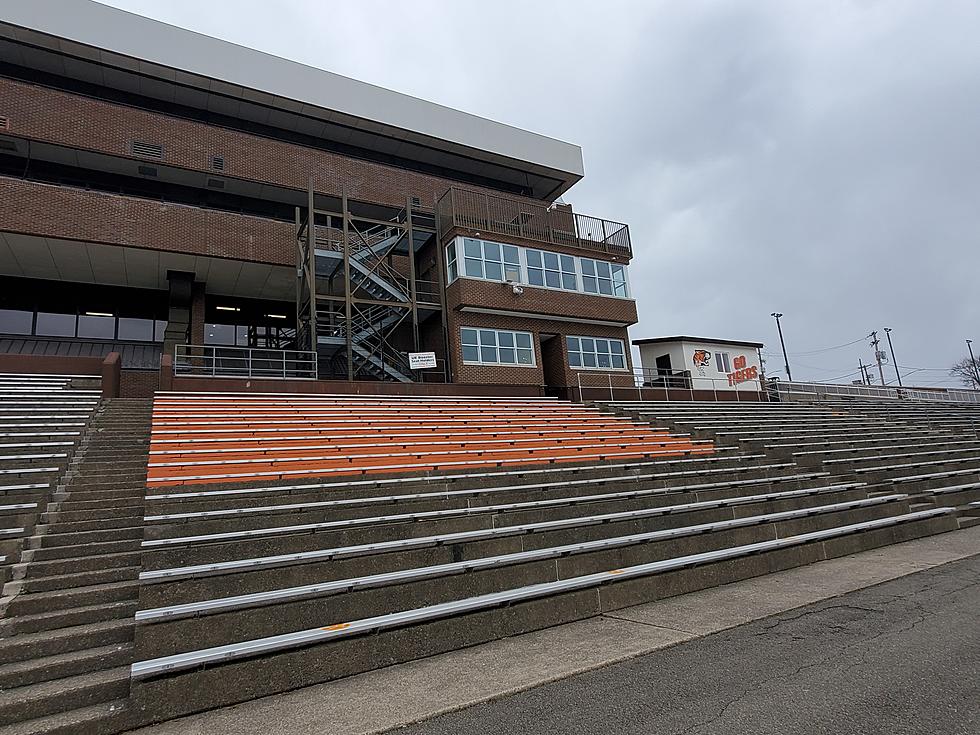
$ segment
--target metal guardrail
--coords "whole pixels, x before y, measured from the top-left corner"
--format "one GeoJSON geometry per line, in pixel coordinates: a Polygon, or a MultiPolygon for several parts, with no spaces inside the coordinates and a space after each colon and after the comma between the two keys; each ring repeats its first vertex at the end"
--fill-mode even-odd
{"type": "Polygon", "coordinates": [[[689,371],[681,372],[639,368],[631,370],[583,370],[577,374],[577,396],[578,401],[601,400],[628,400],[634,397],[638,400],[719,401],[754,402],[771,400],[766,388],[757,378],[733,385],[729,378],[712,378],[691,375],[689,371]]]}
{"type": "Polygon", "coordinates": [[[980,391],[950,388],[931,388],[876,386],[816,383],[793,381],[769,381],[769,391],[776,395],[808,394],[818,396],[835,396],[872,398],[894,400],[970,403],[980,404],[980,391]]]}
{"type": "Polygon", "coordinates": [[[315,380],[317,376],[317,353],[313,351],[283,350],[267,348],[251,348],[211,345],[175,345],[174,365],[174,377],[259,378],[289,380],[315,380]]]}
{"type": "Polygon", "coordinates": [[[483,234],[497,234],[596,251],[631,258],[632,254],[628,225],[599,218],[574,213],[568,205],[547,206],[530,201],[455,187],[451,187],[437,203],[441,237],[455,227],[478,231],[483,234]]]}

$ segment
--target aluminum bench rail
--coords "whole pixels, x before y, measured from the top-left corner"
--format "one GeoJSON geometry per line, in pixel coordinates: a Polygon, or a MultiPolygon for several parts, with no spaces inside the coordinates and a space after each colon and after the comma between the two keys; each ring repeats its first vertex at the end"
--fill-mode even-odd
{"type": "MultiPolygon", "coordinates": [[[[875,506],[908,499],[906,495],[891,495],[734,519],[625,535],[474,559],[304,585],[180,604],[138,611],[135,616],[137,624],[212,614],[227,611],[351,592],[359,590],[423,580],[609,549],[734,529],[875,506]]],[[[575,525],[566,521],[549,524],[557,528],[571,527],[575,525]]],[[[641,516],[637,514],[625,513],[617,521],[641,516]]],[[[583,525],[596,525],[602,521],[594,521],[583,525]]]]}
{"type": "Polygon", "coordinates": [[[376,632],[545,597],[553,595],[651,575],[830,539],[954,513],[953,508],[938,508],[763,542],[685,556],[552,582],[542,583],[425,607],[306,630],[136,662],[131,667],[131,678],[141,679],[310,645],[366,633],[376,632]]]}
{"type": "MultiPolygon", "coordinates": [[[[143,549],[172,546],[303,533],[314,533],[327,530],[344,529],[383,524],[421,521],[434,519],[460,517],[579,504],[609,500],[665,494],[665,488],[653,488],[590,496],[574,496],[570,498],[563,498],[448,509],[329,521],[207,534],[141,541],[143,549]]],[[[635,513],[643,513],[647,511],[629,511],[635,513]]],[[[237,513],[232,516],[242,515],[237,513]]]]}
{"type": "MultiPolygon", "coordinates": [[[[673,505],[655,508],[524,524],[393,540],[358,545],[194,565],[141,572],[138,579],[146,584],[246,571],[349,558],[380,553],[427,548],[485,539],[537,533],[574,527],[598,525],[619,521],[776,501],[786,499],[827,494],[863,487],[861,482],[829,486],[673,505]]],[[[904,500],[908,495],[897,494],[886,497],[904,500]]]]}
{"type": "MultiPolygon", "coordinates": [[[[558,465],[553,467],[519,469],[483,472],[471,472],[391,478],[380,477],[371,479],[257,487],[147,494],[146,501],[209,497],[229,497],[269,493],[286,493],[337,488],[344,489],[372,486],[401,485],[405,483],[428,485],[435,483],[515,476],[576,474],[586,471],[593,471],[598,468],[572,465],[558,465]]],[[[667,459],[639,460],[628,462],[604,464],[597,469],[605,470],[636,469],[684,464],[697,465],[699,470],[677,471],[670,473],[655,473],[656,476],[666,476],[745,471],[761,467],[781,467],[794,466],[794,462],[765,465],[750,465],[742,467],[704,468],[704,465],[720,461],[729,461],[736,456],[718,456],[736,451],[734,447],[716,447],[712,454],[693,457],[675,457],[667,459]]],[[[765,454],[737,455],[740,460],[767,459],[765,454]]],[[[591,479],[596,483],[605,482],[605,476],[591,479]]],[[[471,488],[474,493],[482,492],[482,488],[471,488]]],[[[650,478],[655,475],[643,475],[650,478]]]]}
{"type": "MultiPolygon", "coordinates": [[[[492,472],[468,472],[451,475],[422,475],[415,477],[374,478],[363,480],[352,480],[332,482],[302,483],[298,485],[271,485],[259,487],[238,487],[221,490],[196,490],[162,493],[147,493],[146,501],[209,497],[233,497],[241,495],[256,495],[268,493],[289,493],[293,491],[306,492],[331,488],[354,488],[368,486],[400,485],[406,483],[428,485],[435,483],[498,477],[552,474],[556,472],[568,472],[573,474],[594,469],[590,467],[573,466],[559,467],[508,470],[492,472]]],[[[733,473],[746,472],[761,469],[783,469],[797,466],[793,461],[770,464],[729,467],[715,467],[629,475],[586,478],[583,482],[601,483],[619,479],[665,479],[691,477],[729,472],[733,473]]],[[[732,459],[728,457],[705,456],[696,458],[664,460],[651,460],[603,465],[602,469],[626,469],[689,462],[699,464],[713,460],[732,459]]],[[[806,477],[826,477],[829,472],[807,472],[806,477]]],[[[481,494],[484,488],[466,488],[473,494],[481,494]]],[[[523,488],[540,487],[541,483],[530,485],[518,485],[513,487],[523,488]]],[[[765,455],[747,455],[756,459],[765,455]]],[[[448,491],[439,491],[442,495],[448,491]]]]}
{"type": "MultiPolygon", "coordinates": [[[[355,498],[232,508],[145,516],[144,523],[170,523],[187,520],[203,520],[226,517],[245,517],[253,513],[265,513],[295,510],[355,507],[378,504],[401,504],[407,501],[430,500],[460,498],[518,492],[530,492],[584,486],[600,485],[622,481],[641,481],[653,476],[628,475],[597,480],[592,478],[532,484],[436,491],[365,498],[355,498]]],[[[526,507],[539,507],[543,504],[556,505],[572,505],[584,502],[597,502],[602,500],[625,499],[660,494],[671,494],[747,486],[773,481],[772,478],[751,479],[682,486],[644,488],[583,496],[572,496],[544,501],[521,501],[533,504],[526,507]]],[[[827,475],[827,473],[802,473],[788,476],[776,476],[778,480],[803,480],[827,475]]],[[[864,483],[842,483],[860,485],[864,483]]]]}

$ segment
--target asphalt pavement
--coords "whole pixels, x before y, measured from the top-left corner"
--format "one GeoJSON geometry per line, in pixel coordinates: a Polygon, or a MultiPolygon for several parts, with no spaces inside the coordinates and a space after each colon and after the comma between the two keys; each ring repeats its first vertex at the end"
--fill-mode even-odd
{"type": "Polygon", "coordinates": [[[980,556],[973,556],[691,641],[389,732],[403,735],[702,735],[823,733],[873,735],[980,734],[980,556]]]}

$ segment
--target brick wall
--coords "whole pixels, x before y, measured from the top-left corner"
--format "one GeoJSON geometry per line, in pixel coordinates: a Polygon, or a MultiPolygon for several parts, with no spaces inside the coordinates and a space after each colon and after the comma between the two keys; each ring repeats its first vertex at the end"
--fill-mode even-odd
{"type": "Polygon", "coordinates": [[[449,309],[456,309],[462,306],[469,306],[586,319],[620,322],[624,324],[633,324],[637,322],[636,304],[634,300],[591,295],[524,285],[522,295],[514,294],[512,287],[504,283],[459,278],[447,288],[447,298],[449,309]]]}
{"type": "Polygon", "coordinates": [[[125,398],[141,398],[152,397],[155,391],[159,390],[159,371],[133,370],[121,370],[120,397],[125,398]]]}
{"type": "Polygon", "coordinates": [[[293,266],[295,262],[295,225],[261,218],[99,192],[0,177],[0,226],[2,230],[57,238],[112,244],[293,266]]]}
{"type": "Polygon", "coordinates": [[[447,179],[224,128],[8,79],[0,79],[0,114],[9,117],[9,134],[133,159],[130,146],[133,140],[164,145],[163,163],[196,171],[209,171],[211,156],[222,155],[226,164],[220,176],[275,184],[305,191],[312,175],[315,191],[339,196],[345,187],[350,198],[402,208],[409,196],[418,196],[424,205],[431,207],[453,182],[447,179]]]}

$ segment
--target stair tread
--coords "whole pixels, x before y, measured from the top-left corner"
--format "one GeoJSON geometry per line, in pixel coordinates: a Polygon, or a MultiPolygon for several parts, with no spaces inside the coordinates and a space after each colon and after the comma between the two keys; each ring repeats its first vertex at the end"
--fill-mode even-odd
{"type": "Polygon", "coordinates": [[[114,601],[52,610],[41,613],[9,616],[0,621],[0,630],[3,630],[3,623],[15,621],[43,621],[49,619],[54,619],[72,614],[80,614],[88,612],[95,612],[101,610],[126,609],[139,603],[135,597],[132,601],[114,601]]]}
{"type": "Polygon", "coordinates": [[[92,658],[97,658],[125,650],[132,651],[135,646],[131,643],[116,643],[98,647],[84,649],[24,660],[0,664],[0,677],[67,662],[92,658]]]}
{"type": "Polygon", "coordinates": [[[110,668],[12,688],[5,690],[0,696],[0,708],[9,700],[23,701],[33,699],[38,699],[61,695],[74,689],[101,685],[126,680],[130,678],[130,666],[124,665],[110,668]]]}
{"type": "Polygon", "coordinates": [[[26,601],[28,598],[32,601],[47,598],[54,598],[68,594],[89,593],[105,590],[116,589],[120,587],[139,587],[138,579],[137,579],[98,584],[34,592],[25,592],[14,599],[22,599],[26,601]]]}
{"type": "Polygon", "coordinates": [[[2,730],[3,735],[33,735],[60,730],[79,731],[84,726],[86,732],[117,732],[118,728],[112,728],[104,731],[91,729],[102,720],[107,722],[115,718],[124,716],[127,710],[127,704],[125,700],[113,700],[106,702],[82,708],[62,712],[5,726],[2,730]]]}

